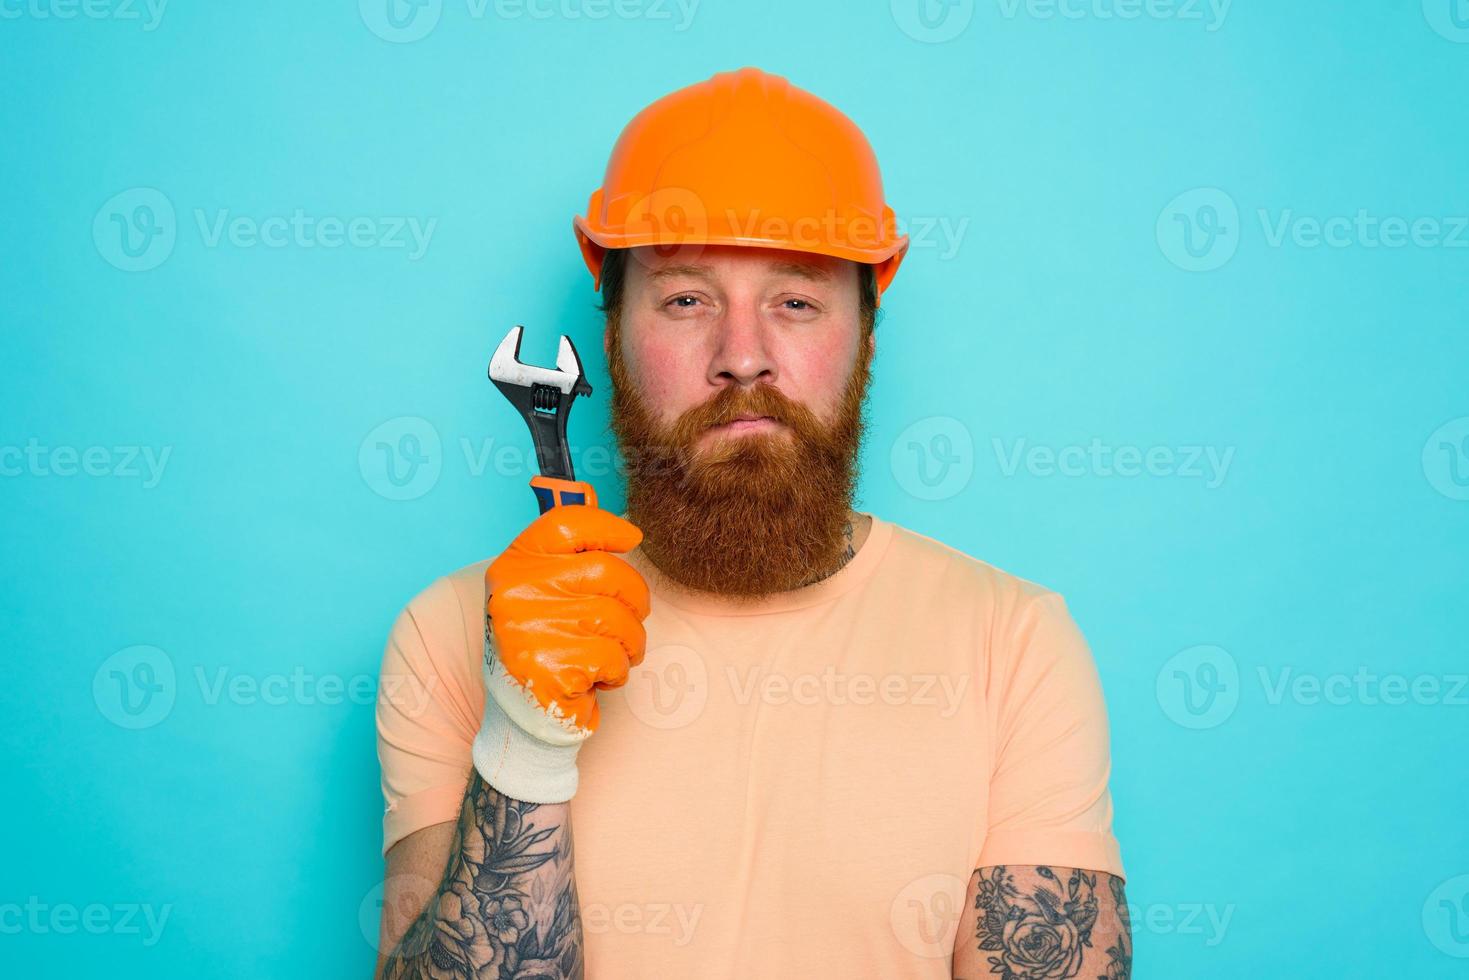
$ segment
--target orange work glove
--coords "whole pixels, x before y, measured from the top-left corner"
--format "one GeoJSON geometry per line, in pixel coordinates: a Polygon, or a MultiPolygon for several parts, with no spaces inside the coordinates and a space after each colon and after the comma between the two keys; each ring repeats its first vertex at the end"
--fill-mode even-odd
{"type": "Polygon", "coordinates": [[[636,548],[643,534],[627,520],[591,505],[555,506],[534,520],[486,570],[485,715],[473,746],[474,765],[488,784],[513,799],[535,803],[563,802],[573,796],[577,787],[576,752],[600,722],[595,690],[622,686],[644,656],[646,636],[642,621],[650,612],[650,591],[640,572],[616,554],[636,548]]]}

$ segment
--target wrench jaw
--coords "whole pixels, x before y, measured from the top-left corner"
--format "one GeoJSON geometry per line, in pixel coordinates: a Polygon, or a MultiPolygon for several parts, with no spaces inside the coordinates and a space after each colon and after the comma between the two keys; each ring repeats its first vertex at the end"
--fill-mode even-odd
{"type": "Polygon", "coordinates": [[[488,376],[522,416],[530,429],[536,452],[540,476],[532,482],[543,512],[548,509],[546,497],[550,494],[552,504],[563,502],[581,502],[574,499],[580,492],[590,493],[590,485],[562,486],[576,483],[567,445],[567,427],[570,410],[577,396],[589,396],[593,390],[583,374],[580,360],[570,339],[562,334],[558,345],[557,368],[553,370],[523,363],[518,357],[524,328],[517,324],[502,340],[490,361],[488,376]]]}
{"type": "Polygon", "coordinates": [[[572,395],[584,395],[589,396],[593,392],[590,385],[586,380],[579,357],[570,339],[564,333],[559,340],[557,360],[557,368],[563,374],[571,376],[576,379],[573,385],[572,395]]]}

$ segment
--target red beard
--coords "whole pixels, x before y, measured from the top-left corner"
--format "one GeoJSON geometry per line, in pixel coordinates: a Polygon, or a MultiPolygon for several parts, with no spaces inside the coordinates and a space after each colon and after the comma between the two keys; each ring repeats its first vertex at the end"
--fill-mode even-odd
{"type": "Polygon", "coordinates": [[[621,355],[619,330],[614,316],[609,323],[609,366],[613,382],[611,423],[626,467],[628,519],[644,532],[641,550],[664,575],[686,588],[737,598],[756,599],[802,586],[830,574],[844,561],[847,523],[856,486],[858,453],[864,428],[863,407],[870,376],[871,349],[865,340],[832,422],[826,425],[809,410],[766,383],[748,389],[733,384],[665,426],[649,411],[628,375],[621,355]],[[783,423],[789,430],[718,436],[696,445],[706,430],[744,413],[769,416],[783,423]]]}

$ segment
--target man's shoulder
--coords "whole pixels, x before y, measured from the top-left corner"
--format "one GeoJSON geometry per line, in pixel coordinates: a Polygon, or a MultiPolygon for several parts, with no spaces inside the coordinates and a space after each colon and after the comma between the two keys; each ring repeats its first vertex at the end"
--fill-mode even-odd
{"type": "Polygon", "coordinates": [[[1038,646],[1047,652],[1038,663],[1060,654],[1076,654],[1072,661],[1079,665],[1088,648],[1066,600],[1059,591],[1001,568],[935,538],[894,524],[891,543],[883,565],[889,566],[888,591],[904,590],[906,606],[941,609],[944,619],[981,622],[994,650],[1010,650],[1014,655],[1010,660],[1016,663],[1029,650],[1038,646]]]}
{"type": "Polygon", "coordinates": [[[993,599],[1016,603],[1026,603],[1049,597],[1060,600],[1060,593],[1047,586],[1009,571],[959,548],[895,522],[887,521],[891,526],[891,540],[883,563],[891,573],[901,576],[904,580],[922,582],[926,588],[938,585],[961,592],[973,592],[993,599]]]}
{"type": "Polygon", "coordinates": [[[413,621],[421,631],[428,628],[477,622],[482,618],[484,572],[491,560],[484,559],[443,574],[423,586],[405,605],[400,615],[413,621]]]}

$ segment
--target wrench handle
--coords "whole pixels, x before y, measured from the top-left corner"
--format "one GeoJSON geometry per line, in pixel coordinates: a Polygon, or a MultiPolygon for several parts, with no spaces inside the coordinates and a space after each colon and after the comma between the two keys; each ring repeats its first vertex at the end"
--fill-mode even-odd
{"type": "Polygon", "coordinates": [[[583,481],[561,479],[537,475],[531,479],[530,485],[535,494],[541,515],[554,507],[566,505],[582,505],[597,506],[596,494],[591,484],[583,481]]]}

